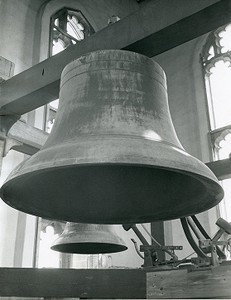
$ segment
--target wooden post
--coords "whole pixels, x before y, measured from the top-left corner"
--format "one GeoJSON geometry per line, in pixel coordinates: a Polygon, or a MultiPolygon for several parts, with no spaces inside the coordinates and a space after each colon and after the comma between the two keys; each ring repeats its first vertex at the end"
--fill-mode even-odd
{"type": "MultiPolygon", "coordinates": [[[[160,221],[156,222],[152,222],[151,225],[151,233],[154,238],[162,245],[165,245],[164,225],[164,223],[163,221],[160,221]]],[[[160,261],[164,261],[165,259],[165,252],[160,250],[157,251],[158,257],[158,258],[160,261]]],[[[153,242],[152,243],[153,245],[153,242]]]]}

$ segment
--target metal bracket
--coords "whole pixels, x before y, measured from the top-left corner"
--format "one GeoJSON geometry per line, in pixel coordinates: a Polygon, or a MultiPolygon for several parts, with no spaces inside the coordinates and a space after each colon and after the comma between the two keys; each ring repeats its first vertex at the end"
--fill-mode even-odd
{"type": "Polygon", "coordinates": [[[142,252],[146,249],[157,251],[158,250],[172,250],[170,251],[178,250],[182,250],[183,248],[183,246],[155,246],[151,245],[145,246],[147,245],[141,245],[140,247],[140,251],[142,252]]]}
{"type": "MultiPolygon", "coordinates": [[[[172,258],[171,259],[171,263],[174,268],[176,262],[178,261],[178,257],[175,254],[175,250],[182,250],[183,248],[183,246],[166,246],[162,245],[158,246],[152,245],[141,245],[140,247],[140,251],[145,253],[149,253],[149,254],[153,259],[153,266],[155,266],[160,267],[160,263],[158,260],[157,251],[159,250],[171,253],[172,258]]],[[[166,262],[167,264],[167,261],[166,262]]]]}
{"type": "Polygon", "coordinates": [[[217,247],[215,246],[225,246],[230,245],[230,241],[215,241],[207,239],[203,240],[199,240],[199,245],[202,250],[207,253],[211,253],[211,264],[214,266],[218,266],[220,263],[219,258],[218,260],[217,247]]]}

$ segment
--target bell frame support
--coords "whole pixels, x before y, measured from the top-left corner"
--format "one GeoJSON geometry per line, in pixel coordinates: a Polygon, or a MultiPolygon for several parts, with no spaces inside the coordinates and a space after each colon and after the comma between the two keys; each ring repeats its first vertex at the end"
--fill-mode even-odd
{"type": "Polygon", "coordinates": [[[186,269],[168,270],[156,272],[150,269],[149,271],[140,269],[103,269],[99,270],[93,269],[61,269],[57,270],[53,269],[15,268],[0,268],[0,297],[30,297],[59,298],[102,299],[160,299],[173,298],[177,299],[208,298],[216,298],[231,299],[231,274],[230,272],[231,262],[224,262],[218,267],[214,268],[210,267],[204,270],[191,271],[186,269]]]}

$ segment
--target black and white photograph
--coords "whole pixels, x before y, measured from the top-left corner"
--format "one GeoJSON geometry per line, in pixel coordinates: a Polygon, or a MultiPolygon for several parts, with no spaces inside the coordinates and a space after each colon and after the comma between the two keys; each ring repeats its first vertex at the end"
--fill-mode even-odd
{"type": "Polygon", "coordinates": [[[231,0],[0,0],[0,300],[163,299],[231,299],[231,0]]]}

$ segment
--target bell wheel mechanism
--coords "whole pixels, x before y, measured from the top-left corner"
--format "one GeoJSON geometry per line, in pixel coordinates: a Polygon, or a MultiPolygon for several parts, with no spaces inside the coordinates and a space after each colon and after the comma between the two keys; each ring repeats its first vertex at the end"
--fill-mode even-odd
{"type": "Polygon", "coordinates": [[[190,255],[183,259],[179,259],[174,251],[183,250],[183,246],[169,246],[161,245],[147,230],[142,224],[140,224],[152,240],[152,244],[149,243],[135,224],[123,224],[123,228],[127,231],[131,229],[142,243],[139,250],[135,240],[131,239],[134,244],[137,253],[144,261],[142,268],[150,268],[155,270],[162,269],[174,269],[178,268],[197,269],[199,268],[204,269],[211,266],[215,267],[221,265],[219,264],[228,259],[226,255],[227,250],[231,253],[231,224],[222,218],[219,218],[215,224],[220,228],[212,238],[208,234],[195,215],[188,217],[184,217],[180,220],[186,237],[190,245],[194,251],[190,255]],[[159,251],[169,254],[170,259],[160,260],[158,256],[159,251]],[[230,237],[220,240],[223,234],[230,237]],[[194,253],[198,256],[193,257],[194,253]],[[191,256],[191,258],[187,257],[191,256]]]}
{"type": "Polygon", "coordinates": [[[214,174],[206,165],[186,152],[178,139],[170,116],[165,73],[160,66],[151,59],[140,54],[121,50],[100,50],[83,56],[67,65],[62,72],[60,87],[60,102],[55,123],[47,141],[40,151],[19,165],[10,175],[0,190],[0,196],[7,204],[21,211],[48,219],[94,224],[110,224],[143,223],[154,221],[174,219],[192,215],[206,210],[218,204],[223,197],[223,190],[214,174]]]}

